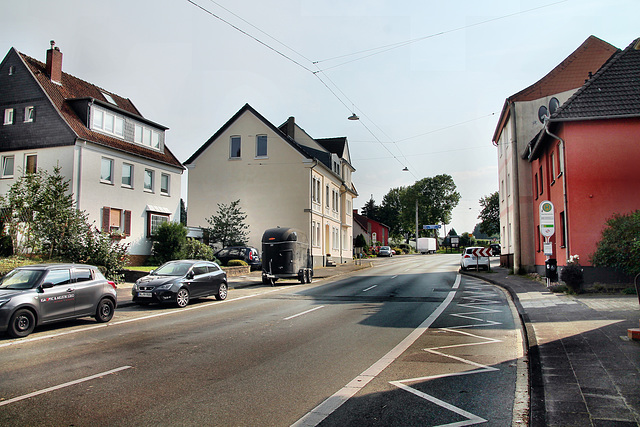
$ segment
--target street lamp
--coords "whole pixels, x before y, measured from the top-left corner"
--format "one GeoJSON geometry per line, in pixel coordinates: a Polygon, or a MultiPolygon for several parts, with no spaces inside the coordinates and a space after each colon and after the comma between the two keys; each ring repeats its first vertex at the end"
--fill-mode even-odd
{"type": "Polygon", "coordinates": [[[352,115],[348,117],[348,120],[353,120],[351,121],[359,120],[359,117],[354,113],[352,113],[352,115]]]}

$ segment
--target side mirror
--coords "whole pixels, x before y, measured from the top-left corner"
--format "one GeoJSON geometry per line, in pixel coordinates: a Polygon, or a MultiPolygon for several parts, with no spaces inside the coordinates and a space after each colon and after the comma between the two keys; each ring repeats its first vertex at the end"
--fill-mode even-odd
{"type": "Polygon", "coordinates": [[[50,282],[46,282],[41,285],[40,284],[40,288],[44,290],[44,289],[48,289],[54,287],[54,284],[50,282]]]}
{"type": "Polygon", "coordinates": [[[186,278],[190,280],[193,279],[195,275],[193,271],[189,271],[186,276],[186,278]]]}

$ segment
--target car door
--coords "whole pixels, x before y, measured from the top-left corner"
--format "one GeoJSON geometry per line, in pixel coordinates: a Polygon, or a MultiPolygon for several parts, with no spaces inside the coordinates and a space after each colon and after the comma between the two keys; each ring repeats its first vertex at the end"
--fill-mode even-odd
{"type": "Polygon", "coordinates": [[[211,293],[218,293],[220,285],[224,281],[225,275],[224,271],[220,267],[215,264],[211,263],[212,264],[208,264],[209,277],[210,287],[212,289],[211,293]]]}
{"type": "Polygon", "coordinates": [[[206,296],[211,294],[211,288],[207,266],[206,264],[195,264],[192,269],[193,276],[191,280],[189,280],[190,293],[193,298],[201,296],[206,296]]]}
{"type": "Polygon", "coordinates": [[[102,294],[103,285],[99,281],[95,280],[95,275],[93,269],[86,267],[77,267],[72,270],[72,280],[74,281],[75,291],[75,312],[76,316],[94,315],[96,305],[102,294]]]}
{"type": "Polygon", "coordinates": [[[75,288],[71,281],[70,269],[53,269],[48,271],[42,282],[41,289],[43,290],[38,295],[39,308],[41,322],[47,322],[74,316],[75,306],[75,288]]]}

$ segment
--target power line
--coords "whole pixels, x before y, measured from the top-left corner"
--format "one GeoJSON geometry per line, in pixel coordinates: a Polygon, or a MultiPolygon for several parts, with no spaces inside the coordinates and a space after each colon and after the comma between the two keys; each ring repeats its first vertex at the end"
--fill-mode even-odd
{"type": "Polygon", "coordinates": [[[545,8],[569,1],[570,0],[561,0],[556,2],[522,11],[493,18],[467,25],[412,39],[387,45],[366,49],[321,60],[313,61],[313,65],[317,65],[326,62],[371,52],[372,53],[322,69],[322,71],[326,71],[332,69],[373,56],[428,39],[478,26],[519,15],[545,8]]]}

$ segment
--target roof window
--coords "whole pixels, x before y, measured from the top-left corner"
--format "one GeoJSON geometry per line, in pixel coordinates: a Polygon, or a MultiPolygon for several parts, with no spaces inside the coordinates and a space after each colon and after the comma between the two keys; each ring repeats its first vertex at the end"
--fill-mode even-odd
{"type": "Polygon", "coordinates": [[[111,95],[103,91],[101,92],[105,99],[110,103],[114,105],[118,105],[117,104],[111,95]]]}

